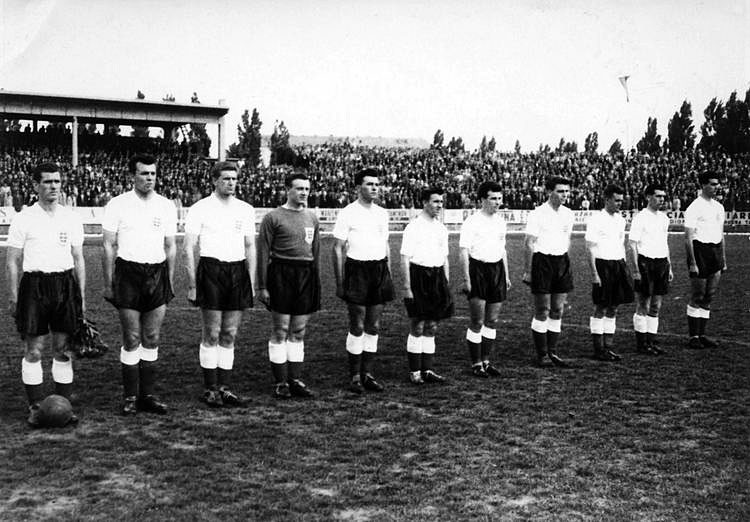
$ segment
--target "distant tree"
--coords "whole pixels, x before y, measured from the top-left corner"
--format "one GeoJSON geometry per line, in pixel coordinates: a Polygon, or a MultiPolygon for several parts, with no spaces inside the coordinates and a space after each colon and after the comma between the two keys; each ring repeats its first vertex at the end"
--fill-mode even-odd
{"type": "MultiPolygon", "coordinates": [[[[207,157],[210,151],[211,140],[207,133],[205,124],[201,123],[191,123],[188,134],[188,139],[192,149],[197,153],[207,157]]],[[[191,101],[193,103],[200,103],[197,95],[194,91],[191,101]]],[[[174,101],[174,96],[172,96],[172,101],[174,101]]]]}
{"type": "Polygon", "coordinates": [[[145,94],[139,89],[137,92],[137,99],[145,99],[145,94]]]}
{"type": "Polygon", "coordinates": [[[585,137],[584,149],[584,153],[592,155],[596,154],[598,147],[598,132],[593,132],[589,134],[585,137]]]}
{"type": "Polygon", "coordinates": [[[678,113],[676,111],[668,124],[668,136],[666,141],[669,151],[676,153],[694,149],[695,139],[694,127],[692,117],[692,110],[690,102],[684,100],[678,113]]]}
{"type": "Polygon", "coordinates": [[[270,145],[271,153],[270,161],[271,165],[294,165],[295,161],[295,155],[290,145],[290,135],[288,130],[283,121],[279,122],[275,123],[270,145]]]}
{"type": "Polygon", "coordinates": [[[261,144],[262,138],[261,133],[262,121],[260,120],[258,110],[254,108],[251,117],[248,110],[245,110],[241,117],[241,124],[237,126],[238,142],[230,145],[227,151],[227,155],[231,157],[243,159],[248,167],[252,169],[256,169],[260,163],[261,153],[261,144]]]}
{"type": "Polygon", "coordinates": [[[481,156],[485,156],[487,152],[487,140],[486,135],[484,135],[480,143],[479,151],[481,156]]]}
{"type": "Polygon", "coordinates": [[[494,152],[496,149],[496,141],[493,135],[489,141],[487,147],[488,152],[494,152]]]}
{"type": "Polygon", "coordinates": [[[647,126],[644,136],[639,141],[636,146],[638,152],[642,154],[658,154],[660,151],[660,145],[661,137],[657,131],[657,119],[649,117],[648,119],[647,126]]]}
{"type": "Polygon", "coordinates": [[[163,96],[162,100],[166,102],[175,102],[175,98],[173,94],[169,93],[167,93],[163,96]]]}
{"type": "Polygon", "coordinates": [[[564,137],[562,137],[559,142],[557,148],[556,146],[555,152],[563,152],[564,148],[565,148],[566,142],[564,137]]]}
{"type": "Polygon", "coordinates": [[[465,148],[462,137],[452,137],[448,145],[448,151],[451,155],[455,155],[461,153],[465,151],[465,148]]]}
{"type": "Polygon", "coordinates": [[[621,142],[617,138],[612,144],[609,149],[608,154],[611,156],[619,156],[623,155],[623,148],[621,142]]]}
{"type": "Polygon", "coordinates": [[[516,155],[520,155],[521,153],[521,145],[519,140],[517,138],[516,142],[515,140],[514,151],[516,155]]]}
{"type": "Polygon", "coordinates": [[[575,141],[571,141],[566,143],[563,148],[563,152],[570,153],[574,153],[578,152],[578,146],[576,142],[575,141]]]}
{"type": "Polygon", "coordinates": [[[432,148],[434,148],[439,149],[443,147],[444,143],[444,136],[443,132],[439,129],[434,133],[432,148]]]}

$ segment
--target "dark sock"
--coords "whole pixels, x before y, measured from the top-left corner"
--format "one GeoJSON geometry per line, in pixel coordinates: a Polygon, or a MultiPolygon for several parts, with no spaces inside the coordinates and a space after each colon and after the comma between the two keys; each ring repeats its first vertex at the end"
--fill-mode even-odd
{"type": "Polygon", "coordinates": [[[30,405],[38,403],[43,399],[43,384],[35,385],[31,385],[25,384],[25,390],[27,395],[28,401],[30,405]]]}
{"type": "Polygon", "coordinates": [[[603,339],[605,335],[599,334],[591,334],[593,346],[595,354],[599,354],[599,353],[603,352],[604,344],[603,339]]]}
{"type": "Polygon", "coordinates": [[[139,368],[139,364],[132,365],[128,365],[121,363],[122,378],[123,384],[123,392],[125,397],[135,396],[138,394],[139,368]]]}
{"type": "Polygon", "coordinates": [[[287,368],[287,363],[271,363],[271,367],[273,376],[275,383],[286,383],[288,379],[287,368]]]}
{"type": "Polygon", "coordinates": [[[303,362],[288,362],[288,374],[290,380],[297,380],[301,378],[302,372],[303,362]]]}
{"type": "Polygon", "coordinates": [[[469,350],[470,358],[472,365],[477,364],[475,363],[481,362],[481,347],[480,343],[476,343],[467,341],[467,345],[469,350]]]}
{"type": "Polygon", "coordinates": [[[139,364],[140,395],[143,396],[154,395],[154,390],[156,367],[156,361],[147,361],[141,360],[139,364]]]}
{"type": "Polygon", "coordinates": [[[421,370],[424,371],[433,369],[434,359],[434,353],[421,353],[421,370]]]}
{"type": "Polygon", "coordinates": [[[203,367],[202,370],[204,381],[204,385],[206,389],[212,389],[216,388],[218,381],[218,370],[215,368],[208,369],[203,367]]]}
{"type": "Polygon", "coordinates": [[[547,351],[547,332],[538,332],[532,329],[532,335],[536,352],[538,358],[542,358],[546,355],[547,351]]]}
{"type": "Polygon", "coordinates": [[[362,355],[361,364],[361,372],[364,376],[364,374],[373,374],[373,368],[375,356],[375,352],[363,351],[362,355]]]}
{"type": "Polygon", "coordinates": [[[487,361],[491,359],[494,351],[495,343],[495,339],[490,339],[482,336],[481,347],[481,361],[487,361]]]}
{"type": "Polygon", "coordinates": [[[66,398],[67,398],[69,401],[72,393],[72,383],[61,383],[55,382],[55,393],[66,398]]]}
{"type": "Polygon", "coordinates": [[[230,370],[218,368],[218,384],[221,388],[223,386],[230,387],[231,383],[233,370],[229,369],[230,370]]]}
{"type": "Polygon", "coordinates": [[[422,359],[423,353],[411,353],[407,352],[407,355],[409,370],[411,372],[419,371],[422,367],[422,359]]]}
{"type": "Polygon", "coordinates": [[[348,361],[348,366],[350,378],[356,376],[360,374],[361,364],[361,360],[362,356],[359,354],[353,354],[347,351],[348,361]]]}
{"type": "Polygon", "coordinates": [[[689,336],[694,337],[699,335],[700,324],[700,318],[688,316],[688,322],[689,336]]]}
{"type": "Polygon", "coordinates": [[[556,354],[556,346],[561,332],[553,332],[548,330],[546,333],[547,349],[548,354],[556,354]]]}

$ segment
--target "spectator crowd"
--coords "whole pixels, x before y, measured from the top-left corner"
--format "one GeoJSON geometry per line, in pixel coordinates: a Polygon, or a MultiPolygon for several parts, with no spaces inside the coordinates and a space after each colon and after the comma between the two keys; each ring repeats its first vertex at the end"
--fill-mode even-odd
{"type": "MultiPolygon", "coordinates": [[[[285,202],[284,177],[294,169],[303,170],[311,179],[312,191],[309,201],[310,207],[341,208],[353,199],[353,173],[366,165],[382,171],[382,204],[388,208],[411,208],[419,205],[419,192],[424,185],[438,183],[445,189],[446,208],[468,208],[474,205],[473,197],[479,184],[486,180],[495,180],[503,187],[504,203],[507,208],[530,209],[544,201],[544,179],[551,175],[560,175],[571,179],[572,196],[570,207],[574,209],[602,208],[602,186],[613,182],[623,186],[626,192],[623,209],[642,208],[645,204],[643,189],[650,183],[661,183],[667,188],[669,209],[684,209],[698,192],[697,175],[705,169],[715,173],[723,180],[723,204],[727,210],[750,210],[750,155],[730,155],[697,151],[679,154],[644,155],[635,153],[620,155],[555,152],[510,153],[502,152],[451,152],[442,148],[393,148],[365,146],[345,141],[295,147],[296,166],[275,165],[253,169],[243,164],[237,196],[257,207],[275,207],[285,202]]],[[[131,188],[127,171],[127,161],[132,153],[146,151],[157,156],[159,168],[159,192],[173,200],[177,206],[189,206],[211,192],[210,163],[187,146],[158,139],[99,135],[80,141],[78,166],[72,167],[69,136],[63,130],[38,133],[15,131],[0,133],[0,205],[20,208],[33,202],[35,195],[30,176],[33,165],[50,160],[59,165],[64,179],[64,200],[67,205],[86,206],[103,206],[113,197],[131,188]]]]}

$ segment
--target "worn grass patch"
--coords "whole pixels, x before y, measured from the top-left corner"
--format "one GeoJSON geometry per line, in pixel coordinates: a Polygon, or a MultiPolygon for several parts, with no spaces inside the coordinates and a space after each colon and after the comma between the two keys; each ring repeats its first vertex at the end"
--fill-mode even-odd
{"type": "MultiPolygon", "coordinates": [[[[502,377],[476,381],[468,371],[465,346],[466,302],[457,296],[457,317],[441,324],[438,336],[438,371],[449,379],[448,385],[412,387],[407,380],[405,354],[406,321],[400,302],[387,305],[376,372],[387,387],[385,393],[353,397],[342,388],[346,379],[344,306],[333,297],[329,239],[323,242],[323,310],[312,319],[307,338],[306,382],[318,393],[314,400],[279,402],[272,399],[266,349],[269,324],[265,310],[249,311],[240,333],[236,363],[237,389],[252,398],[248,409],[211,411],[200,404],[201,376],[196,357],[201,318],[184,300],[184,274],[180,273],[176,298],[168,313],[161,344],[159,394],[172,408],[166,417],[142,415],[127,419],[117,415],[120,397],[118,351],[119,328],[114,312],[101,299],[100,251],[87,245],[89,309],[111,348],[102,360],[77,362],[75,408],[82,421],[75,429],[30,431],[25,425],[24,391],[20,381],[20,344],[9,319],[0,324],[1,440],[0,520],[79,520],[122,519],[157,520],[233,519],[262,520],[750,520],[750,422],[749,296],[745,280],[750,271],[750,242],[734,235],[728,241],[730,271],[725,274],[708,329],[724,347],[711,353],[684,350],[686,279],[681,267],[681,237],[670,239],[677,275],[660,323],[667,356],[646,359],[633,353],[632,305],[620,310],[616,341],[625,361],[604,366],[590,359],[588,273],[582,239],[575,239],[573,254],[577,288],[566,311],[560,350],[575,366],[565,371],[530,367],[530,302],[526,287],[520,283],[521,237],[510,238],[509,247],[513,289],[502,314],[497,361],[502,377]]],[[[453,282],[460,280],[457,259],[453,255],[453,282]]],[[[45,360],[46,381],[50,383],[48,356],[45,360]]],[[[400,240],[393,238],[394,260],[400,240]]]]}

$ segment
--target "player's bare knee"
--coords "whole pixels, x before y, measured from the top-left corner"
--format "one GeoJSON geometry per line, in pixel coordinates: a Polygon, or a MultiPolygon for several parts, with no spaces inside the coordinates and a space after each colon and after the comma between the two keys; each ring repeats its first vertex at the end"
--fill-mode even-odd
{"type": "Polygon", "coordinates": [[[493,330],[497,329],[499,324],[499,319],[497,318],[490,318],[492,319],[485,320],[484,325],[487,328],[493,330]]]}
{"type": "Polygon", "coordinates": [[[289,333],[288,340],[292,342],[299,342],[304,340],[306,329],[305,327],[300,328],[290,329],[289,333]]]}
{"type": "Polygon", "coordinates": [[[272,332],[271,341],[277,344],[286,342],[289,336],[289,331],[284,328],[275,328],[272,332]]]}
{"type": "Polygon", "coordinates": [[[141,338],[141,343],[144,347],[149,348],[153,348],[159,345],[159,330],[151,330],[149,331],[144,331],[141,338]]]}
{"type": "Polygon", "coordinates": [[[480,319],[472,319],[469,324],[469,329],[474,332],[479,333],[484,325],[487,324],[480,319]]]}
{"type": "Polygon", "coordinates": [[[40,347],[35,346],[33,347],[27,347],[25,351],[24,359],[30,363],[36,363],[41,361],[42,356],[42,352],[40,347]]]}
{"type": "Polygon", "coordinates": [[[237,333],[237,328],[222,328],[218,336],[218,343],[222,346],[232,346],[235,341],[237,333]]]}
{"type": "Polygon", "coordinates": [[[438,323],[435,321],[425,321],[423,331],[423,335],[430,337],[434,337],[436,333],[438,323]]]}
{"type": "Polygon", "coordinates": [[[123,333],[123,345],[126,351],[132,351],[136,349],[140,346],[141,342],[141,337],[139,332],[133,331],[128,331],[123,333]]]}

